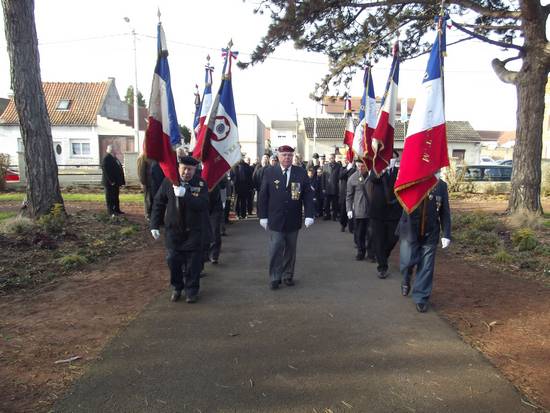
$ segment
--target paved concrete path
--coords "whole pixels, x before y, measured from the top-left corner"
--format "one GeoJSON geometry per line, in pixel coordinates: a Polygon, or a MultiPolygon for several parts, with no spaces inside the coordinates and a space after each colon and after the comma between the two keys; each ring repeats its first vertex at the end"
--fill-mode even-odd
{"type": "MultiPolygon", "coordinates": [[[[168,302],[168,292],[157,299],[124,331],[111,342],[101,358],[54,408],[56,412],[324,412],[530,412],[515,389],[477,352],[462,342],[453,329],[434,312],[418,314],[410,298],[401,298],[396,268],[389,279],[377,279],[374,264],[354,261],[351,234],[339,232],[339,226],[332,222],[318,222],[311,229],[300,232],[296,273],[297,285],[274,291],[268,289],[267,266],[267,235],[254,219],[229,226],[230,236],[225,237],[220,266],[208,266],[208,276],[203,279],[201,299],[197,305],[168,302]]],[[[159,255],[159,268],[166,273],[164,258],[159,255]]]]}

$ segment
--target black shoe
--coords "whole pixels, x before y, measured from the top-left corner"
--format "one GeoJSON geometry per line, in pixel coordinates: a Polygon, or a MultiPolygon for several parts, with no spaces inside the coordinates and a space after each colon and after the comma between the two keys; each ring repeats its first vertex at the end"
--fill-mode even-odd
{"type": "Polygon", "coordinates": [[[207,273],[203,271],[201,272],[199,277],[202,278],[206,277],[207,275],[207,273]]]}
{"type": "Polygon", "coordinates": [[[358,253],[355,258],[359,261],[364,260],[364,254],[358,253]]]}
{"type": "Polygon", "coordinates": [[[428,311],[429,304],[427,303],[417,303],[416,306],[417,311],[421,313],[424,313],[428,311]]]}
{"type": "Polygon", "coordinates": [[[217,265],[218,263],[218,259],[216,258],[212,258],[210,261],[212,264],[217,265]]]}
{"type": "Polygon", "coordinates": [[[282,282],[278,281],[272,281],[270,284],[270,288],[271,290],[275,290],[279,289],[279,284],[282,282]]]}
{"type": "Polygon", "coordinates": [[[410,282],[406,282],[401,284],[401,293],[403,297],[408,296],[408,295],[410,291],[411,285],[410,287],[410,282]]]}
{"type": "Polygon", "coordinates": [[[346,231],[346,227],[342,226],[341,228],[341,232],[345,232],[346,231]]]}
{"type": "Polygon", "coordinates": [[[330,217],[325,217],[327,216],[323,217],[324,222],[325,221],[329,221],[330,219],[330,217]]]}
{"type": "Polygon", "coordinates": [[[186,303],[191,304],[196,303],[198,299],[196,295],[191,295],[186,298],[186,303]]]}
{"type": "Polygon", "coordinates": [[[170,301],[172,302],[176,302],[180,300],[182,293],[182,291],[180,290],[173,290],[171,294],[170,301]]]}
{"type": "Polygon", "coordinates": [[[388,277],[388,273],[387,270],[382,270],[378,272],[378,278],[383,279],[387,278],[388,277]]]}
{"type": "Polygon", "coordinates": [[[293,280],[294,279],[288,278],[286,278],[283,280],[285,285],[288,286],[294,286],[295,284],[293,280]]]}

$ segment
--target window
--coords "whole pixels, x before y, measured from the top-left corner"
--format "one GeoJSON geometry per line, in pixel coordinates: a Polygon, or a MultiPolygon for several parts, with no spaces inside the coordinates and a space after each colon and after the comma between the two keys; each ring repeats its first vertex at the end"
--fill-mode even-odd
{"type": "Polygon", "coordinates": [[[456,150],[452,150],[452,157],[457,159],[461,161],[464,161],[465,157],[465,150],[463,149],[454,149],[456,150]]]}
{"type": "Polygon", "coordinates": [[[88,142],[73,142],[75,141],[71,142],[71,156],[76,157],[86,156],[90,156],[91,153],[90,148],[90,143],[88,142]]]}
{"type": "Polygon", "coordinates": [[[71,102],[69,99],[61,99],[58,103],[56,109],[59,110],[68,110],[71,102]]]}

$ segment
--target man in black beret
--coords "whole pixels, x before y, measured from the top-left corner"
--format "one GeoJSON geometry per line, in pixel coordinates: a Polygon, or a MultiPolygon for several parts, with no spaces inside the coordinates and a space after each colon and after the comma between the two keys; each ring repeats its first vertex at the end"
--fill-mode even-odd
{"type": "Polygon", "coordinates": [[[286,145],[278,148],[279,166],[273,166],[267,169],[264,173],[258,199],[258,216],[260,220],[260,224],[265,230],[269,230],[270,237],[269,250],[269,266],[270,286],[273,290],[278,289],[282,280],[288,286],[293,286],[294,271],[298,233],[302,225],[303,209],[305,214],[304,224],[306,228],[313,224],[315,214],[313,190],[306,172],[304,168],[292,165],[294,149],[286,145]]]}
{"type": "Polygon", "coordinates": [[[170,270],[170,282],[173,289],[171,296],[171,301],[176,302],[181,298],[182,293],[185,289],[187,303],[195,303],[199,292],[202,255],[202,242],[205,229],[202,217],[208,211],[208,192],[206,183],[195,173],[199,162],[190,156],[178,157],[178,167],[180,179],[179,185],[174,185],[169,179],[165,178],[154,199],[150,225],[151,233],[155,240],[160,237],[160,224],[164,216],[165,234],[165,243],[167,250],[167,263],[170,270]]]}

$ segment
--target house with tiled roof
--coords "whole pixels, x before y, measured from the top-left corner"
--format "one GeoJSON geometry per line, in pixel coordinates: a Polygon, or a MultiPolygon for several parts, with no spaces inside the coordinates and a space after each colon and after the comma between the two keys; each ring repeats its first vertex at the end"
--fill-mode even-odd
{"type": "MultiPolygon", "coordinates": [[[[315,122],[315,118],[305,117],[303,123],[305,132],[304,153],[305,159],[310,159],[313,153],[325,154],[334,153],[337,147],[339,152],[342,156],[345,152],[343,140],[346,123],[346,119],[342,118],[317,118],[316,123],[316,137],[314,146],[315,122]]],[[[481,138],[468,121],[447,121],[447,136],[449,156],[468,164],[475,164],[479,162],[481,138]]],[[[397,151],[402,151],[404,144],[405,130],[406,124],[400,121],[396,121],[395,130],[395,141],[394,146],[397,151]]],[[[358,122],[355,118],[354,125],[356,126],[358,122]]]]}
{"type": "MultiPolygon", "coordinates": [[[[121,100],[113,77],[106,81],[96,82],[42,82],[48,112],[50,119],[54,149],[57,163],[62,167],[80,165],[99,165],[108,144],[112,144],[116,155],[122,160],[124,153],[135,152],[141,143],[134,140],[133,111],[131,107],[121,100]]],[[[4,153],[8,153],[12,159],[17,159],[17,153],[23,151],[23,145],[19,128],[19,121],[13,98],[10,99],[6,107],[0,115],[0,144],[4,153]]],[[[145,128],[146,111],[140,111],[140,135],[143,135],[145,128]]]]}

